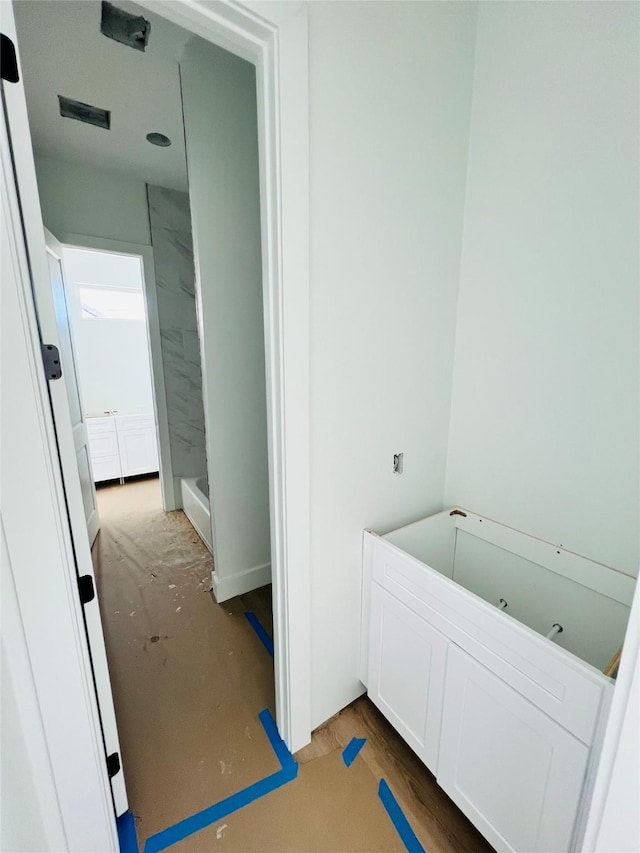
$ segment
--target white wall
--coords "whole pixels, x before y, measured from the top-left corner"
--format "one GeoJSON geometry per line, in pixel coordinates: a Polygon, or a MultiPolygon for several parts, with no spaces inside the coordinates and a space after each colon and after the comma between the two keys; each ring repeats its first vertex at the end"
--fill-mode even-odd
{"type": "Polygon", "coordinates": [[[363,692],[356,675],[361,587],[361,530],[367,526],[384,531],[442,508],[447,443],[475,29],[475,5],[463,3],[313,3],[309,4],[310,26],[311,355],[312,535],[312,724],[316,726],[363,692]],[[392,475],[392,455],[404,451],[404,474],[392,475]]]}
{"type": "Polygon", "coordinates": [[[141,294],[143,290],[141,263],[138,258],[103,252],[96,252],[77,249],[64,249],[67,294],[70,305],[73,334],[83,406],[86,414],[99,415],[109,411],[116,411],[120,414],[150,413],[154,411],[152,384],[146,324],[144,320],[93,318],[82,318],[79,290],[81,285],[90,284],[108,287],[120,286],[136,290],[141,294]]]}
{"type": "Polygon", "coordinates": [[[208,466],[214,545],[214,591],[219,601],[269,581],[270,547],[261,249],[255,69],[251,64],[197,38],[187,45],[181,63],[181,73],[196,271],[196,295],[199,311],[208,466]]]}
{"type": "Polygon", "coordinates": [[[58,238],[64,233],[79,234],[147,245],[151,243],[145,182],[80,164],[74,164],[36,154],[36,169],[44,222],[46,227],[58,238]]]}
{"type": "Polygon", "coordinates": [[[478,29],[446,499],[630,573],[638,570],[638,31],[637,3],[479,3],[478,29]]]}

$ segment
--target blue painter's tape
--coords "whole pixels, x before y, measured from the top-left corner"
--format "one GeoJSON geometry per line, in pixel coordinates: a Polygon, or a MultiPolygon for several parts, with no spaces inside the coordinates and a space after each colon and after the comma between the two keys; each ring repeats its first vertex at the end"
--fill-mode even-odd
{"type": "Polygon", "coordinates": [[[144,853],[157,853],[227,816],[293,780],[297,776],[298,764],[294,764],[277,772],[229,797],[150,837],[145,844],[144,853]]]}
{"type": "Polygon", "coordinates": [[[245,611],[245,616],[253,628],[258,637],[271,657],[274,658],[274,650],[273,641],[254,613],[249,611],[245,611]]]}
{"type": "Polygon", "coordinates": [[[354,737],[343,751],[342,755],[344,763],[348,768],[352,763],[360,752],[366,742],[366,738],[356,738],[354,737]]]}
{"type": "Polygon", "coordinates": [[[296,763],[283,740],[281,739],[275,722],[269,710],[265,709],[258,714],[259,718],[266,733],[273,749],[283,769],[296,763]]]}
{"type": "Polygon", "coordinates": [[[131,811],[127,811],[116,819],[120,853],[138,853],[138,849],[137,840],[134,817],[131,811]]]}
{"type": "Polygon", "coordinates": [[[406,848],[409,853],[425,853],[424,849],[411,827],[400,806],[387,783],[385,779],[380,779],[378,794],[394,826],[406,848]]]}
{"type": "Polygon", "coordinates": [[[157,853],[236,811],[293,780],[297,777],[298,765],[279,735],[276,724],[267,708],[259,713],[259,718],[275,753],[281,765],[281,769],[275,773],[148,838],[145,844],[144,853],[157,853]]]}

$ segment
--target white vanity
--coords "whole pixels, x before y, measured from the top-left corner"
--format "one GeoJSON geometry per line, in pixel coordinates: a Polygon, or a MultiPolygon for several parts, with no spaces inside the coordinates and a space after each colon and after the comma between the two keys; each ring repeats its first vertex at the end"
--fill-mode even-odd
{"type": "Polygon", "coordinates": [[[88,417],[86,421],[91,462],[94,482],[100,482],[155,472],[159,471],[158,453],[155,420],[152,413],[146,414],[120,415],[115,413],[97,417],[88,417]]]}
{"type": "Polygon", "coordinates": [[[579,849],[584,814],[614,682],[602,672],[623,641],[636,579],[470,512],[455,507],[383,536],[365,530],[363,554],[363,609],[361,677],[372,700],[437,778],[438,783],[498,851],[562,853],[579,849]]]}

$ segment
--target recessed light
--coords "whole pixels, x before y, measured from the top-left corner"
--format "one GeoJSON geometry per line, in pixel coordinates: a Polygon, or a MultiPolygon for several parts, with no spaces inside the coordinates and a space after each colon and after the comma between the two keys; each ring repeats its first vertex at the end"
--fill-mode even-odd
{"type": "Polygon", "coordinates": [[[170,138],[165,135],[157,132],[153,132],[146,135],[147,141],[154,145],[161,147],[167,147],[172,144],[170,138]]]}

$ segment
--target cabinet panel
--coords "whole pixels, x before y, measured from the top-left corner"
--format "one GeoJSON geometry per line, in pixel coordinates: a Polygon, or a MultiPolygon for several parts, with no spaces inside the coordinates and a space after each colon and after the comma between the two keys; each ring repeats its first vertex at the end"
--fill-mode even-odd
{"type": "Polygon", "coordinates": [[[158,455],[154,429],[149,428],[118,430],[118,441],[120,452],[122,475],[124,477],[153,472],[158,470],[158,455]]]}
{"type": "Polygon", "coordinates": [[[91,465],[94,482],[100,482],[120,478],[120,460],[118,454],[109,456],[91,457],[91,465]]]}
{"type": "Polygon", "coordinates": [[[100,433],[115,433],[115,419],[111,416],[104,417],[87,417],[86,422],[87,430],[90,435],[96,435],[100,433]]]}
{"type": "Polygon", "coordinates": [[[370,698],[430,769],[435,772],[437,767],[445,669],[448,643],[445,637],[374,582],[372,586],[368,684],[370,698]]]}
{"type": "Polygon", "coordinates": [[[601,673],[595,673],[584,663],[465,589],[376,536],[372,551],[372,578],[413,611],[494,672],[551,717],[587,744],[592,740],[606,680],[601,673]]]}
{"type": "Polygon", "coordinates": [[[498,851],[561,853],[569,850],[588,757],[588,748],[473,658],[452,644],[449,649],[443,711],[442,736],[437,777],[440,785],[498,851]]]}
{"type": "Polygon", "coordinates": [[[155,429],[155,422],[153,414],[139,414],[137,415],[117,415],[115,418],[117,429],[119,433],[125,430],[147,428],[155,429]]]}
{"type": "Polygon", "coordinates": [[[92,460],[98,457],[105,456],[117,455],[119,451],[118,446],[117,437],[114,429],[113,433],[103,432],[93,433],[89,430],[89,445],[92,460]]]}

